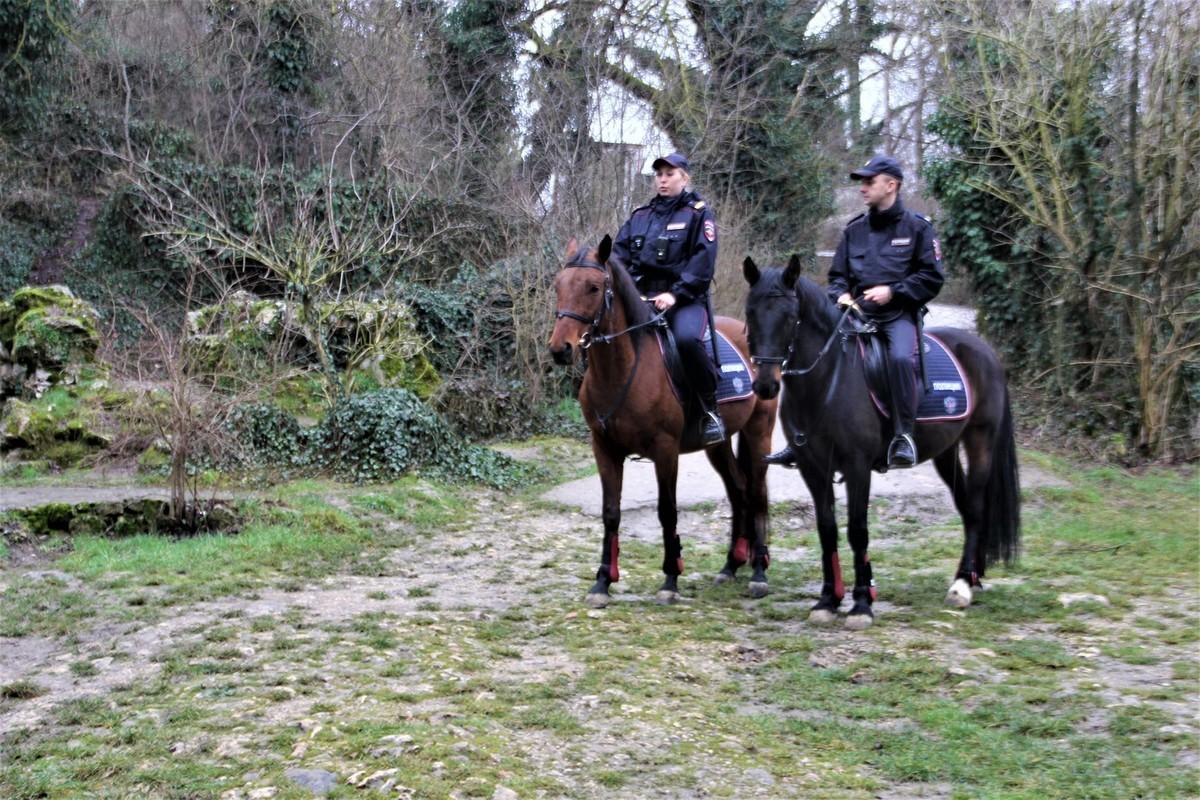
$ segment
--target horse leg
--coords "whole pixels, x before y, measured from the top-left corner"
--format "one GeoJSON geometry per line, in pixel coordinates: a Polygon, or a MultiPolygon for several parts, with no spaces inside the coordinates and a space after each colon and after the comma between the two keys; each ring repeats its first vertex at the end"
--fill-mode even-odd
{"type": "Polygon", "coordinates": [[[857,476],[852,473],[847,478],[847,500],[848,514],[847,537],[853,551],[855,578],[854,588],[852,592],[853,606],[846,619],[846,628],[853,630],[862,630],[873,624],[874,618],[872,607],[876,592],[868,551],[869,537],[867,521],[869,501],[870,473],[868,466],[864,465],[857,470],[857,476]]]}
{"type": "Polygon", "coordinates": [[[807,459],[801,459],[799,467],[813,499],[819,539],[821,545],[823,582],[819,601],[811,608],[808,620],[814,624],[825,625],[833,623],[837,618],[837,613],[845,594],[838,555],[838,528],[836,520],[833,487],[830,477],[822,473],[820,468],[807,463],[807,459]]]}
{"type": "Polygon", "coordinates": [[[622,489],[624,459],[622,455],[610,452],[593,437],[593,449],[602,483],[602,517],[604,529],[601,562],[596,574],[596,581],[587,594],[586,601],[589,606],[596,608],[606,607],[610,601],[609,586],[619,580],[619,541],[618,532],[621,514],[620,502],[622,489]]]}
{"type": "Polygon", "coordinates": [[[964,523],[964,543],[960,563],[944,602],[961,609],[969,607],[973,598],[973,588],[981,585],[980,580],[984,570],[986,546],[983,530],[986,476],[990,466],[990,458],[985,448],[971,446],[979,444],[975,435],[968,433],[962,440],[970,461],[970,470],[965,475],[959,458],[957,444],[933,459],[939,475],[951,490],[955,505],[964,523]]]}
{"type": "Polygon", "coordinates": [[[662,569],[666,577],[656,596],[656,603],[661,605],[672,604],[681,600],[678,590],[678,577],[683,571],[681,544],[677,530],[676,486],[678,470],[678,454],[671,457],[662,457],[655,460],[655,464],[658,487],[658,516],[662,530],[664,550],[662,569]]]}
{"type": "MultiPolygon", "coordinates": [[[[750,542],[747,527],[747,508],[746,485],[741,466],[734,457],[731,446],[727,440],[719,446],[707,449],[706,454],[714,469],[721,478],[731,505],[731,532],[730,543],[725,564],[714,580],[714,583],[723,583],[733,579],[738,568],[750,560],[750,542]]],[[[761,594],[755,594],[756,589],[752,586],[751,591],[757,598],[765,595],[765,586],[761,587],[761,594]]]]}
{"type": "Polygon", "coordinates": [[[739,463],[745,486],[746,509],[744,520],[746,535],[753,534],[754,540],[753,570],[749,585],[752,597],[764,597],[768,593],[767,572],[770,563],[769,544],[769,502],[767,482],[767,464],[762,460],[770,451],[770,444],[774,426],[774,411],[766,412],[759,410],[747,424],[739,436],[739,463]]]}

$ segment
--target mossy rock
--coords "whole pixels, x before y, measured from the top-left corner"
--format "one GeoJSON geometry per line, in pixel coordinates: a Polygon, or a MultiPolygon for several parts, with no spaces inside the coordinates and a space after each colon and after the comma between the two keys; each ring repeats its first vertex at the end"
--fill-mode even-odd
{"type": "MultiPolygon", "coordinates": [[[[406,303],[389,297],[369,300],[345,299],[316,305],[317,324],[333,365],[339,370],[365,375],[373,388],[404,387],[429,397],[441,380],[425,353],[426,344],[416,326],[415,315],[406,303]]],[[[295,303],[279,300],[263,300],[241,291],[222,303],[192,311],[188,316],[188,345],[198,364],[211,373],[246,375],[268,367],[281,365],[305,370],[319,367],[318,347],[300,323],[298,309],[295,303]]]]}
{"type": "Polygon", "coordinates": [[[72,536],[86,535],[103,536],[109,532],[109,524],[107,519],[103,514],[81,513],[72,517],[69,523],[69,531],[72,536]]]}
{"type": "Polygon", "coordinates": [[[45,396],[29,401],[10,398],[0,410],[0,451],[29,450],[24,459],[42,458],[52,461],[61,467],[74,464],[90,454],[109,447],[112,441],[111,436],[103,430],[103,416],[94,409],[99,400],[84,387],[73,386],[52,388],[45,396]]]}
{"type": "Polygon", "coordinates": [[[42,536],[69,531],[71,522],[75,515],[75,509],[71,504],[61,503],[52,503],[42,506],[17,510],[12,512],[24,521],[30,533],[36,536],[42,536]]]}
{"type": "Polygon", "coordinates": [[[11,360],[31,370],[43,368],[55,373],[61,372],[66,366],[95,363],[100,344],[98,325],[99,315],[94,307],[74,295],[68,287],[58,285],[45,287],[24,287],[13,294],[11,301],[0,306],[0,341],[9,352],[11,360]]]}

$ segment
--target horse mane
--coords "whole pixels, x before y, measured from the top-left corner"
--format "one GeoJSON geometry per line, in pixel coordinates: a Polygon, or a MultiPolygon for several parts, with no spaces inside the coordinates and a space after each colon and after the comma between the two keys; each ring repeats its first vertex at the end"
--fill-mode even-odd
{"type": "MultiPolygon", "coordinates": [[[[632,277],[619,259],[610,257],[607,263],[613,276],[614,294],[624,309],[627,326],[644,326],[653,316],[649,305],[642,297],[632,277]]],[[[641,337],[647,329],[646,327],[637,327],[629,333],[635,346],[639,345],[641,337]]]]}
{"type": "Polygon", "coordinates": [[[835,304],[830,300],[825,290],[808,277],[800,276],[795,285],[795,291],[798,299],[799,315],[802,320],[818,327],[824,332],[832,332],[838,323],[840,315],[835,304]]]}

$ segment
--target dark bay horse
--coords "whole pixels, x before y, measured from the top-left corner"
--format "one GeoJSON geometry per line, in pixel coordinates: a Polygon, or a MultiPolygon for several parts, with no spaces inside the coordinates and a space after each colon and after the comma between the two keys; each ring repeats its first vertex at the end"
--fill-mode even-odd
{"type": "MultiPolygon", "coordinates": [[[[862,354],[853,337],[843,349],[839,327],[844,317],[820,287],[800,274],[800,261],[794,255],[787,268],[760,269],[747,257],[743,271],[750,288],[745,308],[752,354],[758,366],[754,387],[760,397],[771,399],[779,394],[781,377],[787,391],[782,401],[781,421],[798,458],[797,465],[813,499],[822,554],[823,588],[808,619],[825,625],[834,621],[845,592],[838,559],[838,528],[834,510],[833,476],[839,472],[845,479],[848,517],[847,536],[853,551],[855,580],[846,627],[859,630],[873,623],[874,582],[868,555],[868,507],[872,469],[885,462],[891,426],[875,405],[865,377],[862,354]]],[[[940,340],[960,364],[972,399],[955,419],[918,422],[914,437],[921,460],[932,459],[939,475],[950,489],[964,525],[965,546],[945,602],[965,609],[988,564],[1001,558],[1009,564],[1020,550],[1019,487],[1013,425],[1004,370],[996,353],[980,338],[962,330],[939,328],[926,332],[940,340]],[[968,466],[965,475],[959,454],[960,444],[968,466]]]]}
{"type": "MultiPolygon", "coordinates": [[[[612,239],[606,236],[595,250],[581,249],[573,238],[568,245],[564,267],[556,277],[557,312],[549,346],[555,362],[566,366],[585,350],[587,365],[579,395],[583,415],[591,431],[591,443],[602,486],[603,541],[600,566],[586,600],[594,608],[608,605],[610,585],[619,579],[619,529],[624,460],[635,453],[654,462],[658,491],[657,511],[664,545],[662,569],[666,577],[658,592],[657,603],[675,603],[679,598],[677,579],[683,571],[681,544],[677,530],[676,488],[679,453],[699,450],[698,436],[685,432],[685,409],[672,387],[649,305],[639,294],[634,281],[620,263],[609,260],[612,239]]],[[[732,579],[741,565],[751,561],[750,593],[759,598],[767,593],[768,502],[764,456],[769,451],[776,413],[776,400],[760,398],[748,389],[745,398],[718,405],[729,436],[740,434],[736,458],[729,439],[705,450],[708,459],[722,479],[732,508],[731,543],[717,582],[732,579]]],[[[742,322],[718,316],[716,325],[748,362],[749,352],[742,322]]]]}

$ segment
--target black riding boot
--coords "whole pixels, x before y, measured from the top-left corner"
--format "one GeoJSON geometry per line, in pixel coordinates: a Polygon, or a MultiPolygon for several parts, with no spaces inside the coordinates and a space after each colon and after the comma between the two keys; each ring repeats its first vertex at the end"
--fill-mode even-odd
{"type": "Polygon", "coordinates": [[[796,455],[792,445],[786,445],[783,449],[775,453],[763,456],[762,461],[770,465],[781,465],[787,467],[794,467],[796,462],[796,455]]]}
{"type": "Polygon", "coordinates": [[[700,399],[703,409],[701,437],[701,443],[703,447],[708,447],[724,441],[726,434],[722,418],[719,413],[715,392],[700,394],[700,399]]]}

